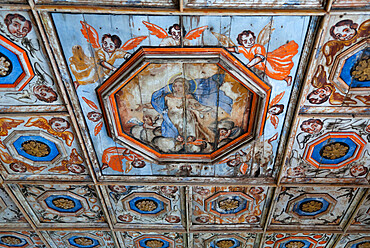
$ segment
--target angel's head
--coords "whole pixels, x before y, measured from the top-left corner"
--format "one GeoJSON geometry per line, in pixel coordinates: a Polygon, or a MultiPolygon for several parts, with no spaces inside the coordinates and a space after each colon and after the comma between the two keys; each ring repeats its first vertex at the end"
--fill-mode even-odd
{"type": "Polygon", "coordinates": [[[324,87],[322,87],[313,91],[307,95],[307,100],[312,104],[321,104],[327,101],[332,93],[332,89],[330,87],[326,86],[324,87]]]}
{"type": "Polygon", "coordinates": [[[268,111],[268,113],[274,115],[278,115],[282,113],[284,109],[284,105],[282,104],[276,104],[272,106],[271,106],[268,111]]]}
{"type": "Polygon", "coordinates": [[[308,133],[313,134],[318,134],[321,130],[323,127],[324,123],[319,119],[310,119],[303,121],[301,125],[300,126],[301,130],[308,133]]]}
{"type": "Polygon", "coordinates": [[[186,29],[185,31],[184,26],[181,33],[181,28],[179,24],[175,24],[169,27],[169,29],[168,33],[169,33],[174,40],[180,40],[181,35],[185,35],[186,33],[186,29]]]}
{"type": "Polygon", "coordinates": [[[252,31],[248,30],[245,30],[239,34],[238,35],[237,40],[239,45],[241,45],[247,48],[248,48],[252,47],[255,43],[256,36],[255,35],[252,31]]]}
{"type": "Polygon", "coordinates": [[[120,38],[117,35],[105,34],[102,37],[102,47],[105,52],[112,53],[117,49],[121,47],[122,42],[120,38]]]}
{"type": "Polygon", "coordinates": [[[19,14],[9,14],[5,17],[4,22],[6,25],[9,32],[14,36],[18,38],[22,38],[26,36],[31,30],[32,29],[32,25],[30,21],[28,20],[23,16],[19,14]]]}
{"type": "Polygon", "coordinates": [[[330,31],[330,35],[335,39],[343,41],[352,39],[357,33],[357,30],[358,24],[353,22],[352,20],[343,20],[341,21],[340,21],[331,27],[330,31]]]}
{"type": "Polygon", "coordinates": [[[57,132],[63,132],[70,127],[70,123],[66,120],[60,117],[52,117],[48,122],[52,129],[57,132]]]}
{"type": "Polygon", "coordinates": [[[57,93],[50,87],[45,85],[38,85],[33,88],[33,92],[38,100],[43,101],[49,103],[56,101],[58,97],[57,93]]]}

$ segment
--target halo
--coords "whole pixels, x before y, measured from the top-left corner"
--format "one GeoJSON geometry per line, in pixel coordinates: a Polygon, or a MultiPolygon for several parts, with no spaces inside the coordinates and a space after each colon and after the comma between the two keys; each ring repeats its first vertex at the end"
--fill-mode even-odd
{"type": "Polygon", "coordinates": [[[172,83],[174,80],[173,81],[174,77],[181,75],[182,73],[181,72],[176,74],[175,74],[168,80],[167,85],[169,92],[171,92],[172,94],[172,92],[169,86],[170,82],[172,83]]]}
{"type": "Polygon", "coordinates": [[[193,93],[195,93],[197,89],[197,82],[194,80],[195,79],[191,77],[191,78],[195,85],[195,89],[194,89],[193,93]]]}

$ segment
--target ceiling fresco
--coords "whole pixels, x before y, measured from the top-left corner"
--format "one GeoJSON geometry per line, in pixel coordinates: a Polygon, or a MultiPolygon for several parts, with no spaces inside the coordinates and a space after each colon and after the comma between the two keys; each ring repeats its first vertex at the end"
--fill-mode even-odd
{"type": "Polygon", "coordinates": [[[90,0],[5,0],[0,11],[0,247],[50,247],[185,248],[368,248],[370,244],[370,144],[370,25],[369,2],[365,0],[278,0],[254,1],[184,0],[128,1],[106,0],[97,2],[90,0]]]}

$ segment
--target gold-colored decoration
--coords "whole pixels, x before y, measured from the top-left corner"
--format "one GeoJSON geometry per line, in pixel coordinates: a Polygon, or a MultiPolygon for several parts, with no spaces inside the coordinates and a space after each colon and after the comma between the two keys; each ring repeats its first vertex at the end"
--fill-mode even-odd
{"type": "Polygon", "coordinates": [[[285,246],[288,248],[301,248],[305,246],[305,244],[303,242],[299,241],[292,241],[294,242],[290,242],[285,246]]]}
{"type": "Polygon", "coordinates": [[[313,201],[306,202],[301,205],[301,207],[302,211],[310,213],[315,212],[321,209],[323,205],[323,203],[322,202],[311,200],[313,201]]]}
{"type": "Polygon", "coordinates": [[[358,245],[358,248],[370,248],[370,242],[368,241],[363,243],[362,243],[358,245]]]}
{"type": "Polygon", "coordinates": [[[9,60],[4,57],[0,57],[0,76],[7,76],[9,72],[11,63],[10,62],[9,60]]]}
{"type": "Polygon", "coordinates": [[[325,146],[323,150],[322,156],[328,159],[335,159],[340,158],[346,155],[348,151],[349,148],[348,147],[343,145],[340,143],[333,143],[325,146]]]}
{"type": "Polygon", "coordinates": [[[19,245],[21,242],[22,241],[18,238],[17,237],[5,236],[6,237],[2,237],[1,240],[3,243],[11,245],[19,245]]]}
{"type": "Polygon", "coordinates": [[[138,209],[142,211],[149,212],[154,210],[158,207],[157,206],[155,202],[151,200],[142,200],[144,201],[139,201],[135,204],[138,209]]]}
{"type": "Polygon", "coordinates": [[[158,240],[150,240],[146,242],[145,241],[145,245],[151,248],[159,248],[163,247],[164,243],[162,241],[158,240]]]}
{"type": "Polygon", "coordinates": [[[217,247],[220,248],[229,248],[233,246],[234,244],[235,243],[231,240],[222,240],[217,242],[216,243],[217,247]]]}
{"type": "Polygon", "coordinates": [[[22,149],[28,154],[32,156],[39,157],[44,157],[50,154],[50,150],[49,147],[45,144],[41,142],[37,141],[27,141],[22,144],[22,149]]]}
{"type": "Polygon", "coordinates": [[[370,57],[368,57],[360,60],[355,67],[351,74],[353,78],[359,81],[369,81],[370,79],[370,57]]]}
{"type": "Polygon", "coordinates": [[[62,209],[71,209],[75,207],[75,203],[72,200],[63,198],[58,198],[60,199],[56,199],[52,201],[55,206],[62,209]]]}
{"type": "Polygon", "coordinates": [[[223,210],[230,211],[228,210],[233,210],[239,207],[239,201],[231,199],[226,199],[219,202],[219,207],[223,210]]]}
{"type": "Polygon", "coordinates": [[[89,246],[93,244],[93,241],[91,239],[83,238],[85,237],[82,237],[74,239],[74,242],[79,245],[85,246],[89,246]]]}

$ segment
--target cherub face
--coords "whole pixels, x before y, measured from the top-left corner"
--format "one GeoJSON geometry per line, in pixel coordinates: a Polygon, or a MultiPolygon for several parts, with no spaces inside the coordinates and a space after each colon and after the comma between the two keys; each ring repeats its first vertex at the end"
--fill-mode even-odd
{"type": "Polygon", "coordinates": [[[178,190],[179,189],[175,186],[162,186],[161,189],[162,192],[166,194],[173,194],[177,192],[178,190]]]}
{"type": "Polygon", "coordinates": [[[117,193],[123,193],[127,191],[127,188],[125,186],[121,185],[111,185],[110,184],[109,189],[117,193]]]}
{"type": "Polygon", "coordinates": [[[255,40],[252,34],[247,34],[249,35],[242,35],[241,40],[244,47],[248,48],[252,47],[255,43],[255,40]]]}
{"type": "Polygon", "coordinates": [[[54,101],[57,99],[57,95],[55,91],[51,88],[49,86],[43,85],[38,85],[33,88],[33,92],[38,99],[42,101],[49,102],[49,103],[54,101]]]}
{"type": "Polygon", "coordinates": [[[10,169],[16,172],[26,172],[27,169],[26,166],[20,163],[16,162],[17,163],[11,163],[10,165],[10,169]]]}
{"type": "Polygon", "coordinates": [[[171,33],[172,38],[175,40],[180,40],[181,32],[181,30],[179,29],[172,28],[171,33]]]}
{"type": "Polygon", "coordinates": [[[22,38],[26,36],[30,31],[31,29],[29,21],[25,20],[26,21],[22,21],[19,17],[14,17],[16,18],[13,18],[11,23],[7,26],[9,32],[14,36],[18,38],[22,38]]]}
{"type": "Polygon", "coordinates": [[[326,86],[315,90],[309,94],[309,100],[311,103],[318,104],[322,103],[327,96],[331,95],[332,91],[329,87],[326,86]]]}
{"type": "Polygon", "coordinates": [[[296,167],[288,169],[287,173],[288,173],[289,176],[294,177],[300,177],[304,176],[304,172],[305,172],[304,168],[300,166],[296,166],[296,167]]]}
{"type": "Polygon", "coordinates": [[[350,172],[352,176],[356,177],[363,176],[367,173],[367,168],[362,164],[357,164],[353,165],[350,169],[350,172]]]}
{"type": "Polygon", "coordinates": [[[77,174],[83,173],[85,170],[85,169],[82,165],[78,164],[69,164],[68,166],[67,164],[67,169],[71,172],[77,174]]]}
{"type": "Polygon", "coordinates": [[[91,121],[95,122],[99,121],[102,117],[102,114],[98,112],[92,111],[93,112],[89,112],[87,116],[87,118],[91,121]]]}
{"type": "Polygon", "coordinates": [[[355,35],[356,33],[356,29],[350,27],[350,25],[344,25],[342,26],[334,27],[333,32],[334,33],[336,38],[339,40],[343,41],[352,39],[355,35]]]}
{"type": "Polygon", "coordinates": [[[248,216],[244,219],[249,223],[255,223],[259,221],[257,220],[259,220],[257,216],[251,215],[248,216]]]}
{"type": "Polygon", "coordinates": [[[310,122],[312,123],[304,124],[302,125],[301,129],[305,132],[312,134],[316,134],[320,132],[322,128],[322,125],[321,124],[314,122],[310,122]]]}
{"type": "Polygon", "coordinates": [[[131,165],[136,168],[142,168],[146,166],[144,165],[146,165],[144,161],[137,159],[135,159],[135,160],[131,162],[131,165]]]}
{"type": "Polygon", "coordinates": [[[103,40],[102,47],[104,51],[109,53],[113,53],[116,49],[115,43],[113,42],[111,38],[108,37],[103,40]]]}
{"type": "Polygon", "coordinates": [[[51,128],[55,131],[57,132],[61,132],[65,131],[68,127],[68,122],[66,121],[56,120],[51,123],[51,128]]]}
{"type": "Polygon", "coordinates": [[[236,156],[236,157],[227,161],[227,165],[230,167],[235,167],[241,164],[240,159],[240,158],[236,156]]]}

